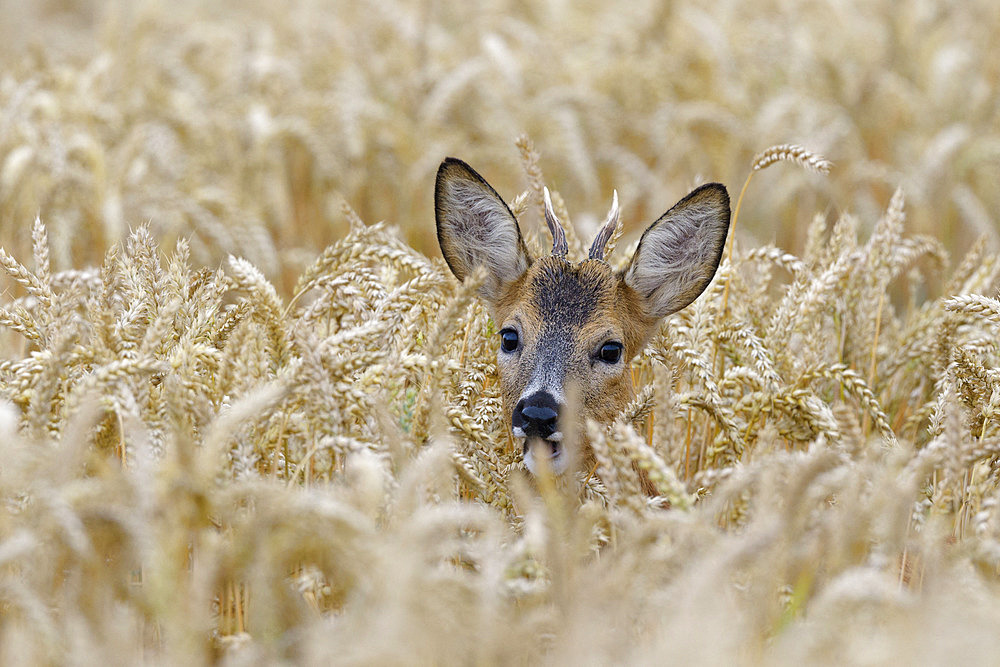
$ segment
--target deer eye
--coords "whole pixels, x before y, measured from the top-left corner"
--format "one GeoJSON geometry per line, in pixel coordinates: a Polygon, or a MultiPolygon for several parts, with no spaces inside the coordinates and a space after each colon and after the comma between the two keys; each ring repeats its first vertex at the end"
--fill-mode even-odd
{"type": "Polygon", "coordinates": [[[604,362],[610,364],[615,364],[620,360],[623,348],[622,344],[618,342],[606,342],[601,348],[598,355],[599,359],[604,362]]]}
{"type": "Polygon", "coordinates": [[[517,350],[519,340],[517,332],[514,329],[506,328],[500,331],[501,341],[501,348],[504,352],[511,353],[517,350]]]}

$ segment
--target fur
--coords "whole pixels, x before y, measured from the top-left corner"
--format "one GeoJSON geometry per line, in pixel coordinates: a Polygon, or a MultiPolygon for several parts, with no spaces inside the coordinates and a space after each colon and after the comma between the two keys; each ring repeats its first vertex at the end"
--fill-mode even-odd
{"type": "MultiPolygon", "coordinates": [[[[505,410],[510,416],[519,399],[539,391],[548,393],[559,403],[572,409],[563,409],[559,431],[582,436],[587,418],[603,423],[611,423],[634,396],[629,362],[641,351],[663,316],[686,306],[701,294],[717,271],[729,225],[729,197],[723,185],[709,184],[692,192],[646,230],[627,269],[616,274],[605,261],[591,258],[575,264],[556,254],[531,261],[512,213],[496,192],[469,166],[450,157],[439,169],[436,197],[439,242],[448,264],[461,280],[479,263],[486,265],[492,283],[483,292],[498,329],[515,328],[520,339],[517,352],[498,351],[498,364],[505,410]],[[613,365],[597,358],[602,345],[613,340],[624,345],[621,359],[613,365]]],[[[589,458],[588,444],[576,437],[583,447],[565,453],[578,463],[589,458]]]]}

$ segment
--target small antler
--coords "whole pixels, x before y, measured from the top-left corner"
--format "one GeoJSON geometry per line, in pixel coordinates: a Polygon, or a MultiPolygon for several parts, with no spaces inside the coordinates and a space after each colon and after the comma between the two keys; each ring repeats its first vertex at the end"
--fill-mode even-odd
{"type": "Polygon", "coordinates": [[[613,202],[606,221],[597,235],[589,251],[589,259],[603,260],[606,246],[611,237],[613,236],[619,224],[620,215],[617,192],[615,189],[613,196],[613,202]]]}
{"type": "Polygon", "coordinates": [[[554,212],[549,191],[546,186],[543,190],[545,209],[545,219],[553,240],[552,255],[565,257],[568,252],[568,248],[564,230],[561,223],[556,216],[554,212]]]}

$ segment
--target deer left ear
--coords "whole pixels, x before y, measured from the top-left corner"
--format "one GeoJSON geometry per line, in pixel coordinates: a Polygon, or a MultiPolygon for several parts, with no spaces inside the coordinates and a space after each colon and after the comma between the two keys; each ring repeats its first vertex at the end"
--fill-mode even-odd
{"type": "Polygon", "coordinates": [[[717,182],[700,186],[680,201],[646,230],[623,276],[624,281],[644,298],[648,317],[658,319],[684,308],[696,299],[709,285],[720,263],[730,224],[730,203],[726,188],[717,182]]]}
{"type": "Polygon", "coordinates": [[[464,162],[455,158],[446,158],[439,167],[435,189],[435,211],[438,240],[445,259],[453,273],[459,280],[463,280],[479,266],[486,267],[486,279],[480,290],[480,295],[491,304],[500,297],[505,286],[522,275],[531,261],[515,218],[507,205],[497,193],[477,172],[464,162]]]}

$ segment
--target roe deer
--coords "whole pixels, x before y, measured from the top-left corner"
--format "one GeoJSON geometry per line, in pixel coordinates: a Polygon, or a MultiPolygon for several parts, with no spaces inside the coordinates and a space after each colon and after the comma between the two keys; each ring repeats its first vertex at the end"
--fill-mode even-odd
{"type": "Polygon", "coordinates": [[[472,168],[460,160],[447,157],[438,169],[435,191],[435,212],[438,240],[445,259],[454,275],[461,281],[481,265],[487,273],[479,292],[499,330],[498,366],[505,410],[514,436],[522,440],[524,461],[532,473],[539,472],[538,456],[547,457],[549,469],[558,474],[586,456],[587,443],[575,446],[565,442],[564,433],[580,432],[586,417],[606,424],[614,420],[634,396],[629,362],[645,345],[662,318],[687,306],[705,290],[719,266],[730,223],[730,204],[726,187],[717,183],[706,184],[691,192],[646,229],[626,269],[616,273],[604,259],[605,246],[620,222],[616,192],[608,218],[589,250],[589,258],[575,264],[568,261],[565,234],[545,189],[545,218],[554,241],[551,256],[531,258],[514,215],[498,193],[472,168]]]}

